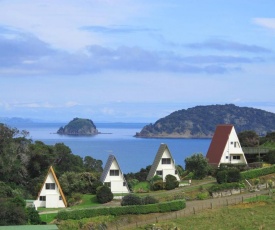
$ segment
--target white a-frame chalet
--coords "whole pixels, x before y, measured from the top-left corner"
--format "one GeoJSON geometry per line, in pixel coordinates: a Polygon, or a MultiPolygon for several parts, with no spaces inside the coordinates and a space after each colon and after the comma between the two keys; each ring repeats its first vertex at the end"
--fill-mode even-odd
{"type": "Polygon", "coordinates": [[[103,184],[109,187],[110,187],[112,193],[129,193],[129,189],[126,181],[122,172],[116,159],[114,155],[109,155],[108,159],[105,166],[102,174],[100,180],[103,184]]]}
{"type": "Polygon", "coordinates": [[[224,124],[222,125],[217,125],[215,132],[208,150],[206,157],[208,159],[208,163],[213,166],[218,167],[222,164],[247,164],[247,162],[243,151],[240,144],[237,134],[233,125],[228,124],[224,124]]]}
{"type": "Polygon", "coordinates": [[[153,163],[151,167],[148,175],[147,178],[148,182],[153,176],[157,175],[163,178],[163,181],[165,181],[165,177],[170,174],[176,177],[178,181],[180,180],[176,167],[174,159],[173,160],[172,155],[167,145],[162,143],[160,146],[156,155],[153,163]]]}
{"type": "Polygon", "coordinates": [[[51,166],[48,171],[47,175],[36,200],[34,202],[35,208],[41,207],[52,208],[63,208],[67,207],[67,202],[55,173],[53,167],[51,166]]]}

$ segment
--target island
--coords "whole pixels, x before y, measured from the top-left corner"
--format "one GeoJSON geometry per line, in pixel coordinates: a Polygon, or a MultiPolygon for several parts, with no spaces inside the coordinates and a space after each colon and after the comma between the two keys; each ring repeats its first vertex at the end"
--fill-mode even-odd
{"type": "Polygon", "coordinates": [[[99,134],[99,133],[95,125],[92,120],[88,119],[79,118],[75,118],[62,128],[61,126],[57,132],[57,133],[61,135],[75,135],[84,136],[91,135],[95,135],[99,134]]]}
{"type": "Polygon", "coordinates": [[[222,124],[233,124],[237,132],[251,130],[255,131],[258,135],[263,136],[270,132],[275,132],[275,114],[260,109],[245,107],[240,107],[233,104],[226,104],[224,105],[214,105],[198,106],[191,108],[176,111],[165,117],[158,120],[153,124],[152,123],[144,126],[140,132],[136,133],[135,137],[142,138],[212,138],[217,125],[222,124]]]}

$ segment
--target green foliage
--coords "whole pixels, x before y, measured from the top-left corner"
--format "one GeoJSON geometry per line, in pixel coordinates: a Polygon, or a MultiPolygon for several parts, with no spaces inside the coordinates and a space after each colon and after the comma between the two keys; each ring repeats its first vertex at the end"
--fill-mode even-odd
{"type": "Polygon", "coordinates": [[[143,198],[142,199],[142,204],[146,205],[149,204],[153,204],[158,203],[158,200],[154,197],[148,195],[143,198]]]}
{"type": "Polygon", "coordinates": [[[216,177],[217,181],[220,185],[222,183],[226,183],[239,182],[241,180],[241,176],[240,171],[238,168],[223,168],[219,170],[218,171],[216,177]]]}
{"type": "Polygon", "coordinates": [[[142,199],[138,196],[133,194],[129,194],[123,197],[121,202],[121,206],[137,205],[141,205],[142,203],[142,199]]]}
{"type": "Polygon", "coordinates": [[[208,175],[209,170],[209,166],[206,158],[200,153],[196,153],[198,154],[193,154],[192,156],[185,159],[185,163],[186,169],[187,170],[194,173],[194,178],[192,179],[202,179],[208,175]]]}
{"type": "Polygon", "coordinates": [[[267,155],[266,155],[264,159],[267,163],[274,164],[275,164],[275,150],[270,150],[267,155]]]}
{"type": "Polygon", "coordinates": [[[26,210],[28,219],[28,223],[32,225],[38,225],[42,223],[40,222],[42,222],[39,214],[37,210],[34,209],[36,208],[31,207],[27,207],[26,210]]]}
{"type": "Polygon", "coordinates": [[[200,200],[204,200],[209,198],[209,192],[208,191],[204,191],[197,194],[197,199],[200,200]]]}
{"type": "Polygon", "coordinates": [[[147,165],[149,166],[146,166],[146,168],[141,168],[139,172],[135,173],[129,173],[124,175],[126,180],[129,181],[133,179],[135,179],[141,182],[146,181],[146,179],[151,167],[151,165],[147,165]]]}
{"type": "Polygon", "coordinates": [[[263,168],[259,168],[246,171],[242,172],[241,173],[241,178],[244,179],[249,179],[258,178],[258,177],[270,174],[275,173],[275,165],[272,166],[263,168]]]}
{"type": "Polygon", "coordinates": [[[82,194],[78,193],[72,193],[68,200],[69,207],[70,206],[72,206],[80,202],[82,197],[82,194]]]}
{"type": "Polygon", "coordinates": [[[17,204],[16,202],[11,202],[11,200],[7,199],[0,199],[0,226],[11,225],[23,225],[27,223],[27,219],[28,219],[26,214],[25,209],[21,204],[17,204]]]}
{"type": "Polygon", "coordinates": [[[171,190],[177,188],[179,186],[179,182],[178,182],[176,177],[172,175],[170,175],[170,174],[166,176],[165,179],[165,189],[167,190],[171,190]]]}
{"type": "Polygon", "coordinates": [[[75,118],[67,124],[64,128],[62,127],[56,132],[60,134],[73,135],[93,135],[98,133],[97,129],[92,120],[89,119],[75,118]]]}
{"type": "Polygon", "coordinates": [[[94,194],[95,196],[98,187],[103,186],[103,183],[100,181],[97,180],[93,182],[90,189],[92,194],[94,194]]]}
{"type": "Polygon", "coordinates": [[[157,181],[152,184],[151,185],[151,190],[155,191],[162,190],[164,189],[165,185],[165,183],[161,180],[162,181],[157,181]]]}
{"type": "Polygon", "coordinates": [[[87,171],[97,172],[101,172],[103,171],[102,164],[103,166],[103,162],[100,160],[95,159],[89,156],[85,156],[84,161],[84,167],[86,170],[87,171]]]}
{"type": "Polygon", "coordinates": [[[255,131],[249,130],[250,131],[245,131],[238,133],[238,138],[242,147],[257,147],[259,144],[259,137],[256,133],[255,131]]]}
{"type": "Polygon", "coordinates": [[[110,188],[106,186],[102,186],[98,187],[96,194],[97,199],[99,203],[105,203],[110,202],[113,198],[113,193],[112,193],[110,188]]]}
{"type": "Polygon", "coordinates": [[[86,209],[70,211],[62,211],[58,212],[57,217],[58,220],[65,220],[69,219],[78,220],[85,218],[96,217],[94,216],[110,215],[117,216],[131,214],[144,214],[162,212],[168,212],[180,210],[185,208],[186,204],[184,200],[176,200],[178,201],[173,201],[162,203],[151,204],[145,205],[134,205],[130,206],[112,207],[106,208],[108,207],[93,209],[86,209]]]}
{"type": "Polygon", "coordinates": [[[271,132],[275,124],[275,115],[271,113],[262,110],[244,107],[239,107],[232,104],[227,104],[223,105],[198,106],[185,110],[185,109],[176,111],[165,117],[158,120],[153,124],[150,124],[144,127],[140,132],[135,135],[138,137],[159,137],[177,135],[186,137],[186,133],[190,133],[190,137],[210,137],[214,132],[217,124],[234,124],[234,127],[240,132],[247,130],[256,130],[262,133],[267,132],[271,132]],[[191,126],[190,124],[197,124],[191,126]]]}
{"type": "Polygon", "coordinates": [[[242,183],[224,183],[220,184],[216,184],[210,187],[208,190],[210,193],[217,192],[225,190],[234,189],[238,189],[245,188],[245,185],[242,183]]]}

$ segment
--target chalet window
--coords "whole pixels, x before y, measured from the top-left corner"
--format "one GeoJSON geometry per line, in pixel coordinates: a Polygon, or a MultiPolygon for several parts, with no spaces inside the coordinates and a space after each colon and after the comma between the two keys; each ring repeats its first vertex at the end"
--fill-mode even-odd
{"type": "Polygon", "coordinates": [[[119,170],[110,170],[110,176],[119,176],[119,170]]]}
{"type": "Polygon", "coordinates": [[[39,199],[41,201],[46,201],[46,196],[40,196],[39,199]]]}
{"type": "Polygon", "coordinates": [[[62,200],[62,198],[63,197],[59,196],[59,200],[62,200]]]}
{"type": "Polygon", "coordinates": [[[162,164],[171,164],[171,158],[162,158],[162,164]]]}
{"type": "Polygon", "coordinates": [[[233,142],[231,142],[231,145],[233,145],[233,142]]]}
{"type": "Polygon", "coordinates": [[[226,159],[228,159],[228,156],[226,156],[226,159]]]}
{"type": "Polygon", "coordinates": [[[156,173],[156,175],[161,176],[163,175],[163,171],[161,170],[157,170],[156,173]]]}
{"type": "Polygon", "coordinates": [[[176,176],[178,173],[176,169],[175,172],[176,176]]]}
{"type": "Polygon", "coordinates": [[[237,148],[238,147],[239,148],[240,147],[239,142],[234,142],[234,147],[237,148]]]}
{"type": "Polygon", "coordinates": [[[240,160],[240,156],[233,156],[233,160],[240,160]]]}
{"type": "Polygon", "coordinates": [[[55,190],[55,183],[46,183],[46,189],[49,190],[55,190]]]}
{"type": "Polygon", "coordinates": [[[105,182],[104,185],[110,188],[111,186],[111,182],[105,182]]]}
{"type": "Polygon", "coordinates": [[[126,186],[126,182],[123,182],[123,186],[126,186]]]}

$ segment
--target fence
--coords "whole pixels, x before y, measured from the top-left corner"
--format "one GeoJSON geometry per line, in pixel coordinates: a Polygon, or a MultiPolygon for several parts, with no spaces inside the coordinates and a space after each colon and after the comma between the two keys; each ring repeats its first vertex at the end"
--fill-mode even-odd
{"type": "Polygon", "coordinates": [[[108,226],[108,229],[120,230],[143,226],[143,225],[156,223],[160,221],[171,220],[184,217],[190,215],[194,215],[204,210],[217,208],[224,207],[231,205],[239,204],[245,202],[245,200],[250,198],[254,198],[260,195],[269,194],[267,190],[259,192],[261,193],[246,194],[230,197],[225,197],[206,200],[197,201],[193,201],[187,202],[187,207],[184,209],[179,211],[168,213],[164,213],[162,214],[158,213],[153,216],[151,216],[145,220],[134,220],[126,219],[112,224],[112,226],[108,226]]]}

